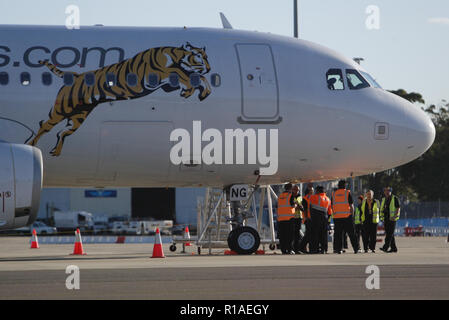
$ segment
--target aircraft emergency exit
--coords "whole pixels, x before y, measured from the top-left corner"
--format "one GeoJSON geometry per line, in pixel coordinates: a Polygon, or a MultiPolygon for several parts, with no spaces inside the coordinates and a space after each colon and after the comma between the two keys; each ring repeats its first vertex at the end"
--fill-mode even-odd
{"type": "Polygon", "coordinates": [[[327,48],[304,40],[264,33],[230,29],[186,28],[82,27],[78,30],[69,30],[64,27],[2,25],[0,32],[0,229],[16,228],[33,222],[36,217],[41,187],[192,187],[219,186],[224,188],[236,183],[253,184],[259,176],[258,184],[279,184],[287,181],[302,182],[336,179],[381,171],[407,163],[423,154],[434,141],[435,129],[429,117],[416,106],[382,89],[360,65],[327,48]]]}

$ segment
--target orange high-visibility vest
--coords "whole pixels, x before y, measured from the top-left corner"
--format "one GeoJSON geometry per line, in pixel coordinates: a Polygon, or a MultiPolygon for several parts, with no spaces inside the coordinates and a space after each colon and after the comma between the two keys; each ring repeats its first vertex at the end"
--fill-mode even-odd
{"type": "Polygon", "coordinates": [[[313,209],[321,212],[324,214],[331,215],[332,213],[331,205],[330,200],[326,195],[325,193],[321,193],[319,194],[315,194],[310,196],[309,198],[308,205],[308,211],[310,216],[310,211],[313,209]]]}
{"type": "Polygon", "coordinates": [[[288,192],[284,192],[279,195],[278,200],[277,220],[280,221],[287,221],[295,217],[295,207],[290,205],[290,201],[292,194],[288,192]]]}
{"type": "Polygon", "coordinates": [[[351,215],[350,206],[348,199],[350,192],[349,190],[343,189],[338,189],[333,193],[332,198],[333,219],[345,218],[349,217],[351,215]]]}

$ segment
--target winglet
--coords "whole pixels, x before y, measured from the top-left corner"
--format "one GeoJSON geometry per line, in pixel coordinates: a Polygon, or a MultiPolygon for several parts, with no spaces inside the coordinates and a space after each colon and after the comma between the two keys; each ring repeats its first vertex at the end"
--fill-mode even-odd
{"type": "Polygon", "coordinates": [[[225,16],[222,12],[220,12],[220,16],[222,23],[224,29],[233,29],[232,25],[229,22],[225,16]]]}

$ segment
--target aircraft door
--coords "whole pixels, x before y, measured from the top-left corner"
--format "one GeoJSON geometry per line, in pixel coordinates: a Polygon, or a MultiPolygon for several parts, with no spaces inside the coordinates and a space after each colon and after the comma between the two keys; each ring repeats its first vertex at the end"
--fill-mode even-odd
{"type": "Polygon", "coordinates": [[[240,71],[241,80],[242,102],[242,115],[239,119],[240,122],[272,123],[279,121],[279,104],[278,97],[279,93],[275,65],[271,48],[268,44],[236,44],[236,48],[240,71]]]}

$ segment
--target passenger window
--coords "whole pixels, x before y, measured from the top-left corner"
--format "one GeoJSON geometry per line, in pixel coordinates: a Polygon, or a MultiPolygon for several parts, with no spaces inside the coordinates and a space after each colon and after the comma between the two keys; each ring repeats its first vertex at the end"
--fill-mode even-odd
{"type": "Polygon", "coordinates": [[[116,77],[115,75],[111,73],[107,73],[106,76],[106,82],[107,86],[111,87],[115,85],[116,83],[116,77]]]}
{"type": "Polygon", "coordinates": [[[159,84],[159,80],[158,75],[154,73],[150,73],[148,77],[148,83],[150,87],[154,88],[159,84]]]}
{"type": "Polygon", "coordinates": [[[28,86],[30,83],[30,74],[27,72],[22,72],[20,75],[20,81],[23,86],[28,86]]]}
{"type": "Polygon", "coordinates": [[[348,86],[350,90],[356,90],[364,88],[369,87],[368,83],[356,70],[352,69],[346,69],[346,75],[348,86]]]}
{"type": "Polygon", "coordinates": [[[344,90],[344,85],[342,71],[341,69],[329,69],[326,74],[326,76],[327,86],[329,90],[344,90]]]}
{"type": "Polygon", "coordinates": [[[199,86],[201,81],[200,80],[200,75],[198,73],[194,73],[190,75],[190,83],[194,88],[195,86],[195,88],[199,86]]]}
{"type": "Polygon", "coordinates": [[[9,81],[9,77],[8,73],[4,72],[0,72],[0,85],[7,85],[9,81]]]}
{"type": "Polygon", "coordinates": [[[137,84],[137,75],[133,73],[129,73],[127,76],[127,84],[130,86],[136,86],[137,84]]]}
{"type": "Polygon", "coordinates": [[[71,73],[64,73],[63,79],[64,85],[69,86],[73,85],[74,79],[74,75],[71,73]]]}
{"type": "Polygon", "coordinates": [[[170,86],[174,87],[178,87],[179,85],[179,76],[175,73],[171,73],[169,76],[169,82],[170,86]]]}
{"type": "Polygon", "coordinates": [[[85,81],[86,85],[91,86],[93,86],[95,82],[95,74],[91,72],[90,72],[86,74],[85,75],[85,81]]]}
{"type": "Polygon", "coordinates": [[[219,74],[214,73],[214,74],[211,75],[211,82],[212,86],[217,87],[219,87],[221,84],[221,78],[219,74]]]}
{"type": "Polygon", "coordinates": [[[49,72],[46,72],[42,73],[42,83],[47,86],[51,85],[52,81],[52,76],[49,72]]]}

